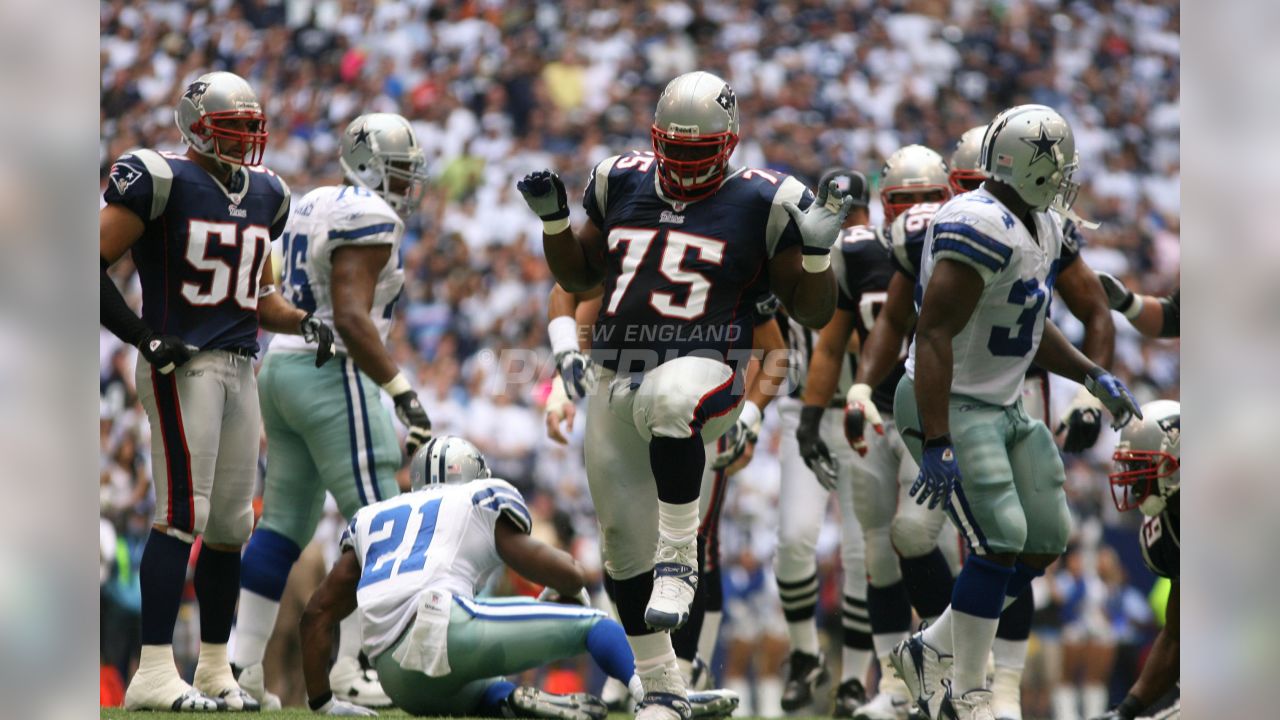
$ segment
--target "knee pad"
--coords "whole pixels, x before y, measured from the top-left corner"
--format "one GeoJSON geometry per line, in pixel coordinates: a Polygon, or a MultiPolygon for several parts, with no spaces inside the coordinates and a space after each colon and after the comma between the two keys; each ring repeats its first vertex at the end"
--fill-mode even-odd
{"type": "Polygon", "coordinates": [[[814,548],[796,543],[785,545],[780,542],[775,553],[774,568],[775,575],[778,580],[784,582],[794,582],[814,576],[817,570],[816,558],[814,548]]]}
{"type": "Polygon", "coordinates": [[[248,540],[253,528],[253,515],[252,506],[248,505],[237,511],[233,510],[208,523],[208,526],[204,533],[205,542],[223,545],[243,546],[248,540]]]}
{"type": "Polygon", "coordinates": [[[208,498],[197,495],[192,498],[193,514],[193,534],[199,535],[204,533],[208,524],[210,512],[210,503],[208,498]]]}
{"type": "Polygon", "coordinates": [[[865,544],[865,563],[868,575],[872,584],[878,587],[885,587],[899,581],[902,577],[897,554],[890,536],[889,527],[864,532],[865,544]]]}
{"type": "Polygon", "coordinates": [[[619,528],[607,529],[601,526],[600,545],[604,568],[607,574],[616,578],[629,578],[646,573],[651,573],[655,563],[656,545],[646,548],[637,547],[640,543],[619,528]]]}
{"type": "Polygon", "coordinates": [[[732,425],[740,411],[741,389],[735,387],[735,376],[728,365],[708,358],[689,356],[670,360],[647,373],[635,392],[632,404],[632,419],[639,434],[647,441],[654,436],[685,438],[701,432],[704,443],[716,439],[732,425]]]}
{"type": "Polygon", "coordinates": [[[938,526],[928,521],[926,517],[915,514],[904,513],[901,509],[892,521],[890,531],[891,544],[899,555],[909,558],[922,556],[931,552],[936,545],[938,526]]]}

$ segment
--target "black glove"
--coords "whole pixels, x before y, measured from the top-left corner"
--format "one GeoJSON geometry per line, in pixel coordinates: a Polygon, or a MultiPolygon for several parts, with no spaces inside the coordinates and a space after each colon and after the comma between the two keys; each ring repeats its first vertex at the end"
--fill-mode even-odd
{"type": "Polygon", "coordinates": [[[138,349],[151,366],[163,374],[169,374],[176,368],[185,364],[199,351],[198,347],[186,343],[180,338],[176,336],[153,333],[141,341],[138,345],[138,349]]]}
{"type": "Polygon", "coordinates": [[[800,420],[796,433],[800,454],[805,463],[814,474],[818,482],[829,491],[836,488],[836,464],[830,455],[829,450],[820,436],[821,421],[825,408],[817,405],[804,405],[801,411],[800,420]]]}
{"type": "Polygon", "coordinates": [[[566,189],[558,174],[548,169],[528,174],[517,183],[517,188],[532,211],[542,219],[544,223],[569,218],[569,210],[566,189]]]}
{"type": "Polygon", "coordinates": [[[397,416],[401,422],[408,430],[406,441],[406,452],[411,458],[432,435],[431,422],[415,391],[408,390],[393,397],[397,416]]]}
{"type": "Polygon", "coordinates": [[[322,366],[336,354],[335,336],[333,330],[326,324],[319,319],[314,317],[314,313],[308,313],[302,320],[300,324],[301,333],[305,341],[317,343],[315,366],[318,368],[322,366]]]}
{"type": "Polygon", "coordinates": [[[1070,453],[1080,453],[1092,447],[1098,439],[1102,425],[1102,403],[1087,390],[1082,388],[1061,419],[1056,432],[1066,431],[1062,451],[1070,453]]]}

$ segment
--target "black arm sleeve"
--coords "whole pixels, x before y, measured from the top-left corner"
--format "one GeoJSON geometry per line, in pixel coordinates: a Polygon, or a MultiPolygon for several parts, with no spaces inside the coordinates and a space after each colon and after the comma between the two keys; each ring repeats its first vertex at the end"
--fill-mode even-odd
{"type": "Polygon", "coordinates": [[[1163,320],[1160,337],[1165,338],[1175,338],[1180,337],[1180,287],[1167,297],[1160,300],[1163,311],[1163,320]]]}
{"type": "Polygon", "coordinates": [[[151,330],[130,308],[107,272],[107,263],[103,259],[100,274],[101,278],[100,301],[100,320],[101,324],[126,343],[136,346],[150,334],[151,330]]]}

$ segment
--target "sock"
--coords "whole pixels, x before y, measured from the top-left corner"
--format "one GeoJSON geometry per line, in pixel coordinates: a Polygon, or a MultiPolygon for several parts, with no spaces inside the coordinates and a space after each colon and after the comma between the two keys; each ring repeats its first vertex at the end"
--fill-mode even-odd
{"type": "Polygon", "coordinates": [[[477,712],[480,716],[501,718],[505,717],[501,707],[503,703],[517,687],[514,683],[504,680],[498,680],[486,687],[478,703],[477,712]]]}
{"type": "Polygon", "coordinates": [[[1079,720],[1078,698],[1076,686],[1061,682],[1053,692],[1053,704],[1054,720],[1079,720]]]}
{"type": "Polygon", "coordinates": [[[787,631],[790,638],[792,650],[816,656],[819,652],[819,647],[816,624],[812,618],[805,620],[787,623],[787,631]]]}
{"type": "Polygon", "coordinates": [[[870,623],[866,600],[852,597],[846,593],[843,597],[843,608],[842,681],[854,678],[863,680],[874,656],[870,623]]]}
{"type": "Polygon", "coordinates": [[[696,504],[700,494],[702,474],[705,463],[705,449],[700,436],[696,434],[687,438],[652,437],[649,446],[650,465],[657,484],[658,497],[661,503],[680,505],[694,503],[691,535],[696,531],[698,516],[696,504]]]}
{"type": "Polygon", "coordinates": [[[616,580],[606,574],[605,581],[608,593],[615,603],[620,623],[628,636],[644,636],[652,633],[644,621],[644,615],[653,587],[653,579],[652,568],[634,577],[622,580],[616,580]]]}
{"type": "Polygon", "coordinates": [[[900,580],[884,587],[867,586],[867,604],[873,636],[873,645],[877,655],[887,657],[894,646],[906,638],[910,630],[912,616],[911,607],[904,582],[900,580]]]}
{"type": "Polygon", "coordinates": [[[1085,684],[1082,690],[1083,711],[1082,716],[1086,718],[1093,718],[1102,715],[1107,709],[1108,693],[1105,685],[1098,683],[1085,684]]]}
{"type": "Polygon", "coordinates": [[[952,619],[955,612],[949,607],[922,631],[924,641],[942,655],[951,655],[953,648],[952,619]]]}
{"type": "Polygon", "coordinates": [[[935,546],[931,552],[921,556],[899,559],[905,585],[911,604],[922,618],[931,619],[940,616],[950,603],[954,584],[950,566],[941,550],[935,546]]]}
{"type": "Polygon", "coordinates": [[[228,641],[235,614],[240,581],[241,556],[239,551],[219,551],[202,544],[198,557],[194,574],[194,588],[199,605],[201,642],[225,645],[228,641]]]}
{"type": "Polygon", "coordinates": [[[1014,569],[971,554],[955,583],[952,604],[952,653],[954,657],[952,693],[957,697],[971,690],[985,687],[987,661],[991,651],[1007,585],[1014,569]]]}
{"type": "Polygon", "coordinates": [[[603,618],[590,628],[586,636],[586,649],[598,666],[609,676],[627,683],[635,673],[636,667],[634,657],[626,635],[621,625],[611,619],[603,618]]]}
{"type": "Polygon", "coordinates": [[[1003,669],[1013,671],[1021,674],[1025,666],[1028,644],[1028,640],[1009,640],[998,637],[998,632],[992,648],[994,663],[997,670],[1003,669]]]}
{"type": "Polygon", "coordinates": [[[997,631],[997,638],[1008,642],[1025,644],[1030,635],[1031,628],[1034,611],[1034,603],[1029,586],[1015,598],[1006,597],[1006,606],[1001,614],[997,631]]]}
{"type": "MultiPolygon", "coordinates": [[[[180,606],[187,565],[190,558],[191,544],[156,530],[152,529],[145,545],[139,567],[139,578],[141,593],[141,641],[143,645],[156,645],[171,646],[174,628],[180,606]]],[[[171,647],[168,654],[172,660],[171,647]]]]}
{"type": "Polygon", "coordinates": [[[200,646],[195,673],[195,680],[204,686],[202,681],[214,678],[224,680],[232,678],[227,652],[227,645],[202,641],[200,646]]]}
{"type": "Polygon", "coordinates": [[[781,705],[783,686],[781,678],[775,675],[758,678],[756,690],[758,698],[754,714],[760,717],[771,718],[780,717],[784,715],[781,705]]]}
{"type": "Polygon", "coordinates": [[[733,717],[753,717],[757,715],[753,692],[753,685],[749,683],[746,677],[727,678],[725,684],[727,689],[737,694],[741,700],[738,709],[733,713],[733,717]]]}
{"type": "Polygon", "coordinates": [[[670,641],[669,633],[650,633],[642,635],[627,635],[634,656],[636,673],[643,676],[670,663],[674,663],[676,659],[670,641]]]}
{"type": "Polygon", "coordinates": [[[361,612],[358,608],[341,621],[339,627],[339,642],[337,652],[337,659],[350,658],[359,662],[358,657],[361,650],[363,637],[361,623],[361,612]]]}
{"type": "Polygon", "coordinates": [[[706,537],[701,533],[697,533],[697,547],[699,567],[699,580],[691,606],[689,618],[684,625],[672,632],[672,642],[676,655],[682,662],[682,672],[689,677],[685,664],[691,666],[693,659],[697,657],[699,639],[706,612],[709,575],[705,558],[706,548],[706,537]]]}
{"type": "Polygon", "coordinates": [[[713,671],[713,678],[715,674],[712,669],[718,644],[719,632],[723,617],[723,612],[718,611],[708,611],[705,616],[698,644],[698,655],[708,664],[708,669],[713,671]]]}
{"type": "Polygon", "coordinates": [[[1044,574],[1044,570],[1031,567],[1020,561],[1014,564],[1013,573],[1006,588],[1006,595],[1004,606],[1006,610],[1016,601],[1022,599],[1024,595],[1028,604],[1034,604],[1031,589],[1031,584],[1034,579],[1044,574]]]}
{"type": "Polygon", "coordinates": [[[684,544],[693,540],[696,536],[700,518],[699,513],[699,503],[696,497],[692,502],[677,504],[659,501],[659,533],[667,541],[674,544],[684,544]]]}
{"type": "Polygon", "coordinates": [[[813,619],[818,601],[818,581],[816,572],[808,577],[795,581],[784,580],[780,578],[776,580],[785,618],[789,624],[813,619]]]}
{"type": "Polygon", "coordinates": [[[269,599],[245,589],[241,589],[235,632],[235,641],[232,650],[232,661],[237,668],[244,668],[263,662],[266,647],[272,634],[279,610],[279,601],[269,599]]]}
{"type": "Polygon", "coordinates": [[[282,596],[293,564],[296,562],[302,551],[298,544],[281,534],[265,528],[258,528],[251,536],[242,560],[240,586],[264,598],[278,602],[282,596]]]}
{"type": "Polygon", "coordinates": [[[170,676],[180,679],[177,670],[171,644],[142,644],[140,651],[139,665],[136,672],[136,676],[170,676]]]}

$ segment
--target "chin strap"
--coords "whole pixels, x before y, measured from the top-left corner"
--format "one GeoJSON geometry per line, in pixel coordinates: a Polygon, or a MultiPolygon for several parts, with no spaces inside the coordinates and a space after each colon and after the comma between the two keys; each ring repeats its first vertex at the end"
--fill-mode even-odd
{"type": "Polygon", "coordinates": [[[1056,201],[1050,206],[1060,214],[1074,222],[1078,226],[1086,230],[1095,230],[1100,227],[1100,223],[1086,220],[1081,217],[1073,210],[1064,206],[1060,202],[1056,201]]]}

